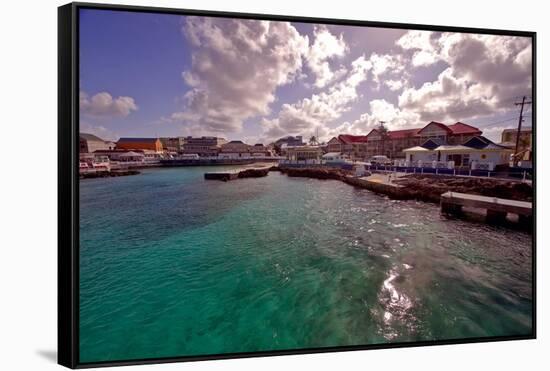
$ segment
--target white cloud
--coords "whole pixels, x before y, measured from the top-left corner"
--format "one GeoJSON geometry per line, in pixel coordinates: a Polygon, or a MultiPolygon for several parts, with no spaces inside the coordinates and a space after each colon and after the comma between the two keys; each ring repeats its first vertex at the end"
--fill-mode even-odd
{"type": "Polygon", "coordinates": [[[400,90],[404,87],[406,83],[404,80],[392,79],[388,79],[384,81],[384,84],[392,91],[396,91],[400,90]]]}
{"type": "Polygon", "coordinates": [[[300,35],[290,23],[201,17],[186,17],[183,29],[184,34],[196,49],[193,53],[191,69],[183,72],[183,79],[192,88],[184,97],[185,103],[183,112],[172,114],[172,120],[186,120],[188,125],[198,127],[210,133],[223,132],[237,132],[241,130],[243,121],[249,118],[270,113],[270,104],[276,100],[275,92],[277,87],[292,82],[300,73],[302,65],[302,56],[308,53],[308,37],[300,35]]]}
{"type": "Polygon", "coordinates": [[[345,42],[342,33],[338,38],[334,35],[324,26],[314,28],[314,41],[309,50],[307,61],[309,67],[316,77],[315,86],[321,88],[336,80],[341,77],[346,73],[346,69],[342,67],[335,72],[331,68],[328,60],[337,57],[343,57],[349,49],[345,42]]]}
{"type": "Polygon", "coordinates": [[[453,70],[450,66],[441,73],[436,81],[424,83],[420,88],[413,88],[405,89],[399,97],[399,108],[415,112],[419,112],[422,121],[443,121],[447,119],[451,120],[455,117],[464,117],[464,113],[468,114],[468,111],[475,111],[477,115],[490,114],[493,110],[493,103],[488,99],[479,99],[485,92],[481,91],[482,86],[471,86],[466,79],[454,77],[453,70]]]}
{"type": "Polygon", "coordinates": [[[113,98],[108,92],[101,92],[94,95],[90,98],[86,92],[80,91],[80,112],[86,115],[97,117],[124,117],[129,115],[132,111],[136,111],[138,107],[132,97],[125,96],[121,96],[117,98],[113,98]]]}
{"type": "Polygon", "coordinates": [[[419,115],[410,111],[400,109],[393,104],[383,99],[376,99],[369,102],[369,112],[363,114],[356,120],[351,123],[346,122],[334,129],[334,133],[344,134],[365,135],[374,128],[379,126],[381,121],[384,122],[386,127],[391,130],[398,130],[408,128],[418,123],[419,115]]]}
{"type": "MultiPolygon", "coordinates": [[[[452,67],[454,75],[467,81],[469,85],[478,90],[485,91],[487,96],[500,102],[511,97],[530,93],[532,82],[531,39],[522,37],[483,35],[453,34],[444,34],[439,41],[442,47],[442,57],[452,67]]],[[[501,108],[503,106],[497,103],[497,107],[501,108]]]]}
{"type": "Polygon", "coordinates": [[[371,71],[372,71],[373,80],[376,89],[380,89],[380,87],[384,85],[390,88],[390,90],[400,90],[406,85],[410,74],[405,70],[406,62],[401,54],[382,54],[372,53],[369,58],[369,62],[372,67],[371,71]]]}
{"type": "Polygon", "coordinates": [[[463,120],[499,113],[514,109],[513,103],[514,97],[531,94],[532,79],[531,72],[531,46],[530,39],[521,37],[450,33],[441,34],[424,31],[411,31],[398,40],[398,44],[406,50],[415,50],[412,60],[412,66],[428,65],[436,61],[443,61],[449,66],[440,73],[435,81],[428,82],[417,88],[412,87],[404,90],[399,97],[399,105],[400,109],[419,113],[422,120],[426,121],[463,120]],[[417,53],[427,53],[423,56],[416,55],[417,53]],[[418,62],[423,58],[426,63],[418,62]]]}
{"type": "Polygon", "coordinates": [[[438,47],[434,42],[434,38],[438,37],[441,34],[429,31],[425,31],[411,30],[397,40],[396,44],[406,51],[412,51],[412,65],[416,67],[421,66],[427,66],[435,63],[440,59],[438,47]]]}
{"type": "Polygon", "coordinates": [[[405,67],[400,55],[388,55],[390,54],[381,55],[374,53],[370,56],[369,60],[372,65],[372,69],[373,77],[376,82],[379,82],[381,76],[387,73],[394,74],[398,74],[402,73],[405,67]]]}
{"type": "Polygon", "coordinates": [[[269,120],[265,119],[260,123],[263,127],[266,140],[271,140],[283,135],[294,134],[292,135],[301,134],[305,136],[311,135],[319,131],[319,136],[322,137],[328,132],[327,125],[340,117],[342,114],[350,109],[352,104],[359,97],[358,88],[361,83],[367,80],[368,74],[372,67],[371,62],[367,60],[363,55],[351,63],[351,69],[343,80],[333,85],[325,92],[314,94],[309,98],[305,98],[293,104],[284,104],[276,118],[269,120]]]}

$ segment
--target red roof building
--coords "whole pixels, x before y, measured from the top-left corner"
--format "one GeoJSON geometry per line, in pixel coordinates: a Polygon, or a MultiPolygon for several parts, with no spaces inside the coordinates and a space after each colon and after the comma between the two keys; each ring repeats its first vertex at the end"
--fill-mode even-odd
{"type": "Polygon", "coordinates": [[[479,129],[470,125],[460,122],[451,125],[447,125],[439,122],[432,121],[423,127],[410,129],[387,131],[384,136],[378,129],[373,129],[366,135],[367,141],[366,158],[378,155],[385,155],[391,158],[399,158],[404,157],[403,149],[420,145],[429,139],[438,139],[439,142],[455,145],[461,144],[474,137],[481,135],[482,133],[479,129]]]}
{"type": "Polygon", "coordinates": [[[332,137],[327,143],[326,151],[330,153],[333,152],[338,152],[338,153],[342,152],[342,142],[336,137],[332,137]]]}
{"type": "Polygon", "coordinates": [[[483,133],[479,129],[467,124],[461,122],[457,122],[457,123],[448,126],[452,131],[453,135],[475,135],[477,136],[482,134],[483,133]]]}
{"type": "Polygon", "coordinates": [[[367,136],[363,135],[359,136],[355,135],[343,134],[338,136],[338,140],[341,144],[341,148],[340,152],[346,156],[350,158],[357,159],[364,159],[366,155],[367,145],[367,136]]]}
{"type": "Polygon", "coordinates": [[[163,151],[163,147],[161,141],[157,138],[120,138],[116,144],[116,149],[133,150],[151,150],[159,153],[163,151]]]}
{"type": "Polygon", "coordinates": [[[366,143],[367,139],[366,135],[361,136],[345,134],[343,134],[338,136],[338,138],[341,142],[345,144],[362,143],[366,143]]]}
{"type": "Polygon", "coordinates": [[[342,134],[337,137],[333,137],[327,144],[327,152],[339,152],[353,159],[364,160],[376,155],[385,155],[391,158],[401,158],[405,156],[403,149],[421,145],[429,139],[437,140],[438,143],[443,143],[453,145],[463,144],[472,138],[482,135],[482,132],[476,127],[460,122],[450,125],[448,125],[438,122],[433,121],[422,127],[417,128],[398,130],[390,130],[383,133],[377,128],[372,129],[367,135],[358,135],[342,134]]]}
{"type": "Polygon", "coordinates": [[[405,130],[388,131],[388,135],[390,139],[394,140],[407,138],[413,136],[415,136],[418,131],[418,129],[403,129],[405,130]]]}

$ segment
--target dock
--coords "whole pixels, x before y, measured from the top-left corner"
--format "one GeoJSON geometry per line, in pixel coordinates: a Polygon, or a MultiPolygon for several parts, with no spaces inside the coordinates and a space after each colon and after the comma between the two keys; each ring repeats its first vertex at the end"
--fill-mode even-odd
{"type": "Polygon", "coordinates": [[[532,223],[533,214],[531,202],[520,201],[491,197],[469,194],[453,192],[447,192],[441,195],[440,203],[442,213],[446,214],[461,215],[463,206],[486,210],[486,221],[494,223],[505,222],[508,213],[518,215],[519,222],[523,224],[528,224],[532,223]]]}
{"type": "Polygon", "coordinates": [[[359,177],[349,176],[344,177],[343,181],[348,184],[358,187],[370,190],[376,193],[384,194],[393,199],[409,199],[408,195],[404,191],[405,187],[392,182],[400,176],[393,174],[372,174],[368,176],[359,177]]]}
{"type": "Polygon", "coordinates": [[[230,171],[228,172],[208,172],[204,174],[204,178],[207,180],[215,180],[228,181],[236,179],[239,177],[239,173],[234,171],[230,171]]]}
{"type": "Polygon", "coordinates": [[[267,176],[270,170],[270,167],[264,167],[257,168],[247,168],[222,172],[208,172],[204,174],[205,180],[214,180],[229,181],[234,180],[240,178],[254,178],[263,177],[267,176]]]}

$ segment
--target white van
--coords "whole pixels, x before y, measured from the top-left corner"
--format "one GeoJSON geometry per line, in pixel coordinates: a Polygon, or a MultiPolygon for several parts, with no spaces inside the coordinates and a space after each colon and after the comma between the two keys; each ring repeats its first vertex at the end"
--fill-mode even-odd
{"type": "Polygon", "coordinates": [[[370,158],[369,161],[371,165],[391,165],[392,163],[390,159],[387,156],[383,155],[375,155],[370,158]]]}

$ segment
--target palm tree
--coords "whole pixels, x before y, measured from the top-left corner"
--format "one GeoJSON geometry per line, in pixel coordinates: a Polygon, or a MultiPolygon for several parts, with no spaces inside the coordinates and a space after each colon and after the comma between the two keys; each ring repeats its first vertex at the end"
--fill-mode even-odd
{"type": "Polygon", "coordinates": [[[317,139],[316,136],[311,136],[309,140],[309,144],[312,145],[317,145],[319,144],[317,139]]]}

